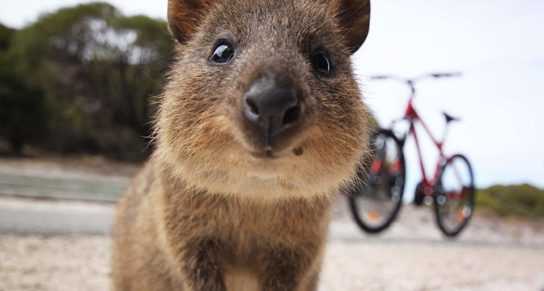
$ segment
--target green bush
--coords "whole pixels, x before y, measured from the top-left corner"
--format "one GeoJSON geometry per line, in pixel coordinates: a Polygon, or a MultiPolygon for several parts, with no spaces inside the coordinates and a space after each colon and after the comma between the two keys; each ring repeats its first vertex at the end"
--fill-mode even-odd
{"type": "Polygon", "coordinates": [[[544,218],[544,190],[540,189],[528,184],[504,186],[506,185],[499,185],[479,190],[477,194],[477,206],[490,210],[501,216],[516,216],[528,218],[544,218]]]}
{"type": "Polygon", "coordinates": [[[105,155],[111,158],[126,160],[142,160],[149,153],[145,138],[151,135],[151,121],[156,109],[149,100],[161,90],[164,75],[173,56],[173,44],[164,21],[142,16],[125,16],[112,5],[102,2],[83,4],[57,10],[42,16],[33,23],[17,31],[0,25],[0,136],[20,148],[21,135],[24,143],[32,142],[35,146],[57,153],[85,153],[105,155]]]}
{"type": "MultiPolygon", "coordinates": [[[[21,155],[25,144],[32,142],[36,142],[45,133],[46,113],[44,103],[43,95],[41,91],[32,87],[5,70],[0,70],[0,136],[6,139],[9,143],[14,154],[21,155]]],[[[0,67],[4,64],[0,60],[0,67]]]]}
{"type": "Polygon", "coordinates": [[[37,141],[43,134],[45,130],[46,118],[46,112],[43,93],[40,89],[33,86],[24,78],[18,76],[15,69],[16,64],[8,52],[16,31],[0,24],[0,137],[4,138],[9,144],[13,153],[18,155],[22,154],[23,149],[25,144],[37,141]]]}
{"type": "Polygon", "coordinates": [[[11,43],[11,40],[15,32],[15,30],[4,25],[0,24],[0,52],[2,52],[6,51],[9,47],[11,43]]]}

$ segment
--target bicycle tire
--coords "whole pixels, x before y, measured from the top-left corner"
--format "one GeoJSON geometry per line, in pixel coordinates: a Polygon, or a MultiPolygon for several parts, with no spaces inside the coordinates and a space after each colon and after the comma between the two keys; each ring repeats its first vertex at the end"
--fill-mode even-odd
{"type": "Polygon", "coordinates": [[[357,183],[349,190],[348,201],[350,212],[355,222],[362,231],[371,234],[377,234],[388,228],[396,219],[402,207],[406,174],[405,161],[402,144],[400,141],[392,131],[388,129],[378,129],[373,136],[374,140],[380,135],[390,139],[393,141],[397,149],[400,172],[401,183],[399,186],[399,197],[387,219],[382,223],[380,225],[374,226],[366,222],[360,214],[360,210],[357,201],[360,191],[364,191],[365,186],[364,181],[360,181],[357,183]]]}
{"type": "MultiPolygon", "coordinates": [[[[472,166],[468,158],[461,154],[455,154],[446,160],[446,162],[441,167],[438,181],[434,191],[433,200],[435,219],[438,227],[443,234],[448,238],[455,238],[464,230],[469,223],[475,211],[475,189],[474,174],[472,166]],[[461,160],[467,167],[469,175],[469,183],[466,188],[466,195],[468,195],[467,203],[470,209],[468,216],[464,217],[463,221],[453,229],[449,229],[446,224],[442,215],[440,206],[445,203],[439,201],[440,197],[444,197],[445,194],[442,188],[444,175],[448,166],[452,165],[454,160],[461,160]]],[[[465,187],[463,187],[463,191],[465,191],[465,187]]]]}

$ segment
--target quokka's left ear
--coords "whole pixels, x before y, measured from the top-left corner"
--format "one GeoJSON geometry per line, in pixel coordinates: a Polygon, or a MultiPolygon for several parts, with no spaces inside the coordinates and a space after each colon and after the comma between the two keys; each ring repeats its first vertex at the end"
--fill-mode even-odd
{"type": "Polygon", "coordinates": [[[335,0],[334,14],[335,13],[340,25],[344,32],[346,43],[352,54],[356,52],[366,39],[369,31],[371,9],[370,0],[335,0]]]}
{"type": "Polygon", "coordinates": [[[177,41],[182,44],[186,43],[190,39],[197,28],[204,19],[211,8],[216,1],[214,0],[168,0],[168,17],[169,27],[172,34],[177,41]]]}

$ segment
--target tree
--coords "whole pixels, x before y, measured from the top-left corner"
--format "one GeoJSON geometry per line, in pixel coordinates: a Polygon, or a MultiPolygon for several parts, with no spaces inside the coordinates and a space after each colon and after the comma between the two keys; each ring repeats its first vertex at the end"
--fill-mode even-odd
{"type": "Polygon", "coordinates": [[[0,137],[4,137],[9,143],[13,152],[17,155],[21,155],[25,144],[39,137],[44,130],[45,115],[42,92],[38,89],[33,87],[17,75],[14,69],[15,65],[8,53],[15,30],[8,28],[0,23],[0,137]]]}
{"type": "Polygon", "coordinates": [[[0,52],[4,52],[7,51],[10,45],[12,37],[13,37],[15,30],[8,27],[0,23],[0,52]]]}
{"type": "Polygon", "coordinates": [[[28,80],[31,85],[43,89],[47,118],[48,139],[42,145],[53,151],[102,153],[121,159],[140,159],[145,157],[145,141],[142,137],[150,135],[150,122],[154,109],[149,107],[149,99],[159,92],[164,74],[171,58],[173,47],[165,22],[144,16],[125,17],[114,7],[109,4],[98,2],[61,9],[41,17],[36,22],[16,33],[10,52],[17,63],[17,74],[28,80]]]}

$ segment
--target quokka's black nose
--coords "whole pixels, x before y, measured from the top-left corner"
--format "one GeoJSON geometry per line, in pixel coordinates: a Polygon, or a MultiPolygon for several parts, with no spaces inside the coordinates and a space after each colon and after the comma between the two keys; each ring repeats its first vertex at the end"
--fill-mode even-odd
{"type": "Polygon", "coordinates": [[[267,76],[256,80],[251,84],[244,96],[244,104],[243,109],[246,120],[258,129],[265,138],[265,143],[269,144],[273,137],[294,126],[301,120],[302,110],[297,90],[289,81],[274,77],[267,76]]]}

